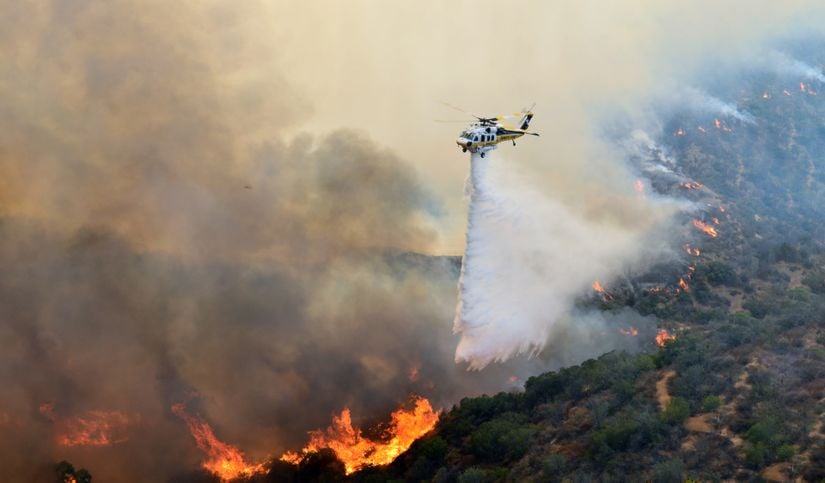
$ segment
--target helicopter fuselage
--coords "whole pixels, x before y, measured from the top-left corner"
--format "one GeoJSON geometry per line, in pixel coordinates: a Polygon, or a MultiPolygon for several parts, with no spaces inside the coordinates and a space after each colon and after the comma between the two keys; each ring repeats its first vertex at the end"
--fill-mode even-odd
{"type": "Polygon", "coordinates": [[[499,143],[509,141],[513,141],[526,133],[520,131],[508,129],[498,123],[477,123],[472,125],[466,130],[462,132],[456,142],[463,151],[470,151],[471,153],[486,152],[497,148],[499,143]]]}
{"type": "Polygon", "coordinates": [[[460,134],[456,142],[463,152],[480,153],[483,158],[486,152],[497,148],[499,143],[510,141],[515,145],[515,139],[527,134],[538,136],[538,134],[527,130],[534,114],[529,109],[525,109],[514,116],[522,116],[517,127],[504,126],[500,121],[511,116],[502,116],[487,118],[476,117],[480,122],[473,123],[464,131],[460,134]]]}

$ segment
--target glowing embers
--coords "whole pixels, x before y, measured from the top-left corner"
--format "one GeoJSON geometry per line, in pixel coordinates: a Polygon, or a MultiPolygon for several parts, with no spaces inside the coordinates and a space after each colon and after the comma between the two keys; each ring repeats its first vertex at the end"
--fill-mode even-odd
{"type": "Polygon", "coordinates": [[[709,225],[698,219],[694,219],[692,223],[695,228],[705,233],[709,236],[713,238],[718,237],[718,231],[714,227],[709,225]]]}
{"type": "Polygon", "coordinates": [[[187,413],[184,404],[180,403],[172,406],[172,412],[185,421],[199,449],[206,454],[206,459],[202,464],[203,468],[225,481],[241,477],[248,477],[265,471],[264,464],[252,464],[245,461],[243,453],[238,449],[217,439],[214,434],[209,424],[187,413]]]}
{"type": "Polygon", "coordinates": [[[656,335],[655,338],[656,345],[660,347],[664,347],[668,341],[672,341],[676,339],[676,336],[671,334],[665,329],[660,329],[656,335]]]}
{"type": "Polygon", "coordinates": [[[800,82],[799,85],[800,92],[806,93],[810,95],[815,96],[817,95],[817,91],[812,88],[810,84],[805,84],[804,82],[800,82]]]}
{"type": "Polygon", "coordinates": [[[59,446],[70,447],[81,446],[102,447],[125,442],[129,439],[125,432],[133,422],[125,414],[118,411],[112,411],[92,410],[88,411],[81,416],[68,417],[64,418],[57,415],[54,410],[54,405],[50,403],[40,404],[39,412],[55,424],[55,441],[59,446]]]}
{"type": "Polygon", "coordinates": [[[726,132],[732,132],[732,128],[731,128],[723,121],[717,118],[715,119],[714,120],[714,128],[722,130],[726,132]]]}
{"type": "Polygon", "coordinates": [[[339,416],[333,416],[332,424],[324,430],[310,431],[310,440],[300,452],[287,452],[280,459],[297,465],[308,454],[324,448],[331,448],[345,465],[346,474],[350,474],[363,467],[385,465],[390,463],[416,440],[433,429],[438,420],[441,410],[433,410],[428,400],[417,396],[412,397],[413,407],[410,409],[401,408],[392,413],[390,422],[381,439],[377,441],[363,437],[361,430],[352,426],[350,409],[345,408],[339,416]]]}

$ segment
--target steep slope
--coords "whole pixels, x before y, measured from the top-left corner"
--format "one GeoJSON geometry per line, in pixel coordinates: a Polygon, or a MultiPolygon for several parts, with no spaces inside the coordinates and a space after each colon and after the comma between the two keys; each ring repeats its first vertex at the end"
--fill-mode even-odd
{"type": "Polygon", "coordinates": [[[643,314],[654,314],[677,338],[653,353],[634,355],[611,353],[579,365],[529,379],[524,392],[466,399],[445,415],[432,436],[420,441],[388,469],[361,472],[354,480],[398,478],[410,481],[557,481],[625,480],[681,481],[685,478],[705,480],[762,478],[779,481],[796,478],[817,481],[825,477],[825,298],[825,253],[822,242],[825,231],[825,100],[818,95],[819,83],[760,75],[751,79],[736,108],[753,116],[753,123],[696,114],[675,115],[660,141],[688,182],[652,180],[657,191],[690,197],[702,208],[684,220],[686,255],[682,261],[661,265],[624,286],[609,289],[612,298],[591,300],[607,311],[630,305],[643,314]]]}

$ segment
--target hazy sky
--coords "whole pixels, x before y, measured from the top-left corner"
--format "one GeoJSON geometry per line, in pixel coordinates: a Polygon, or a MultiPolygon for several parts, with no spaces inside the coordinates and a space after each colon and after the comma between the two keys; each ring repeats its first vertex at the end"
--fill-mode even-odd
{"type": "MultiPolygon", "coordinates": [[[[357,1],[353,2],[287,2],[272,8],[249,30],[272,38],[284,79],[309,109],[307,116],[293,126],[295,130],[327,130],[344,126],[360,128],[413,164],[442,199],[447,214],[440,235],[444,252],[459,253],[463,245],[462,185],[468,169],[468,156],[461,154],[453,142],[462,124],[438,124],[433,119],[461,119],[467,117],[438,103],[443,100],[482,116],[515,111],[536,101],[534,129],[543,135],[539,139],[522,139],[517,148],[502,146],[497,155],[540,177],[546,193],[580,204],[582,192],[589,198],[606,189],[603,184],[627,182],[615,165],[602,162],[610,156],[596,140],[598,116],[616,108],[639,109],[640,99],[676,82],[689,83],[698,62],[753,54],[759,41],[786,32],[791,22],[811,17],[813,2],[700,1],[696,2],[623,1],[542,2],[524,1],[387,2],[357,1]],[[562,193],[572,184],[577,186],[578,194],[562,193]],[[604,177],[593,176],[595,165],[604,177]],[[597,185],[584,190],[581,184],[597,185]]],[[[608,188],[630,192],[629,183],[608,188]]]]}

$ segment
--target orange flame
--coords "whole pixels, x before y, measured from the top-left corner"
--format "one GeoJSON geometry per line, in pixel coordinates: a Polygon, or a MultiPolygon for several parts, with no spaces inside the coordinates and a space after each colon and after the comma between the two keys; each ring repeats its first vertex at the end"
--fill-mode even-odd
{"type": "Polygon", "coordinates": [[[680,278],[679,282],[678,283],[679,287],[685,291],[689,291],[689,287],[688,285],[683,278],[680,278]]]}
{"type": "Polygon", "coordinates": [[[125,442],[129,439],[124,433],[125,429],[132,423],[126,415],[118,411],[91,410],[86,412],[84,416],[77,416],[69,418],[60,418],[54,412],[54,406],[50,403],[40,404],[39,411],[56,425],[55,441],[58,445],[66,447],[85,446],[101,447],[125,442]]]}
{"type": "Polygon", "coordinates": [[[641,180],[637,179],[635,182],[634,186],[636,191],[639,193],[644,193],[645,188],[643,183],[641,180]]]}
{"type": "Polygon", "coordinates": [[[700,189],[704,187],[702,183],[691,181],[689,182],[683,182],[679,185],[683,188],[691,190],[695,190],[700,189]]]}
{"type": "Polygon", "coordinates": [[[697,257],[701,255],[701,253],[700,249],[691,247],[689,244],[687,244],[683,246],[684,250],[689,254],[697,257]]]}
{"type": "Polygon", "coordinates": [[[287,452],[281,456],[281,460],[297,464],[309,453],[325,448],[331,448],[344,463],[346,473],[350,474],[366,466],[376,466],[389,464],[399,455],[408,449],[413,442],[433,429],[438,420],[441,410],[433,410],[427,398],[413,397],[414,406],[411,410],[402,408],[392,413],[392,420],[385,433],[386,439],[382,441],[374,441],[363,437],[361,430],[352,426],[350,410],[346,407],[339,416],[333,416],[332,425],[325,430],[310,431],[310,442],[299,452],[287,452]]]}
{"type": "Polygon", "coordinates": [[[674,133],[674,136],[684,136],[685,134],[685,133],[684,129],[680,128],[674,133]]]}
{"type": "Polygon", "coordinates": [[[806,92],[806,87],[803,81],[799,83],[800,92],[806,92]]]}
{"type": "Polygon", "coordinates": [[[762,98],[765,99],[770,99],[771,96],[770,95],[767,91],[764,91],[762,95],[762,98]]]}
{"type": "Polygon", "coordinates": [[[612,295],[606,292],[604,288],[598,280],[595,280],[591,286],[595,292],[599,293],[602,297],[602,300],[606,302],[612,301],[613,299],[612,295]]]}
{"type": "Polygon", "coordinates": [[[238,449],[217,439],[208,423],[188,414],[183,403],[178,403],[171,407],[172,412],[185,421],[199,449],[205,453],[207,458],[202,464],[203,468],[217,476],[223,481],[227,481],[243,476],[248,477],[265,471],[264,464],[250,464],[245,461],[243,453],[238,449]]]}
{"type": "Polygon", "coordinates": [[[694,227],[704,232],[712,238],[717,238],[718,234],[717,230],[713,227],[697,219],[694,219],[693,222],[694,227]]]}
{"type": "Polygon", "coordinates": [[[655,337],[656,344],[660,347],[664,347],[667,342],[676,339],[676,336],[671,334],[665,329],[660,329],[655,337]]]}
{"type": "Polygon", "coordinates": [[[721,129],[721,121],[717,118],[718,119],[714,119],[714,124],[717,129],[721,129]]]}
{"type": "Polygon", "coordinates": [[[720,205],[719,208],[720,212],[725,213],[726,211],[724,207],[720,205]]]}
{"type": "Polygon", "coordinates": [[[629,330],[627,330],[619,328],[619,332],[625,335],[634,336],[638,336],[639,332],[638,329],[635,328],[631,326],[629,330]]]}

